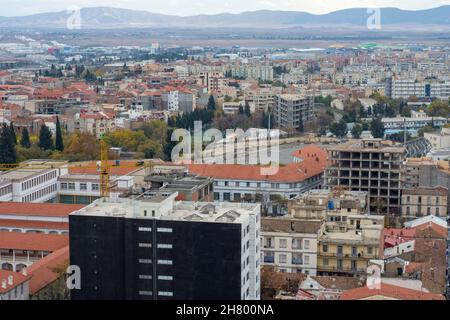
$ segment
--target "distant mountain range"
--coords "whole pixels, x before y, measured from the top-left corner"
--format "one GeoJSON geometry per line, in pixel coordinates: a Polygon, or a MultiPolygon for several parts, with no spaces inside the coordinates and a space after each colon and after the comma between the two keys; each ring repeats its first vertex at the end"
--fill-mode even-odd
{"type": "MultiPolygon", "coordinates": [[[[327,26],[332,25],[365,26],[370,15],[365,8],[359,8],[347,9],[321,15],[316,15],[304,12],[284,11],[272,11],[266,10],[247,12],[236,14],[199,15],[186,17],[158,14],[142,11],[105,7],[92,7],[81,9],[81,28],[85,29],[108,28],[158,28],[181,27],[203,28],[208,27],[216,28],[231,27],[255,27],[253,28],[308,26],[327,26]]],[[[416,26],[437,25],[450,25],[450,5],[431,9],[414,11],[410,11],[393,8],[381,8],[381,23],[385,25],[412,25],[416,26]]],[[[5,28],[66,28],[66,24],[70,14],[64,11],[16,17],[0,17],[0,27],[5,28]]]]}

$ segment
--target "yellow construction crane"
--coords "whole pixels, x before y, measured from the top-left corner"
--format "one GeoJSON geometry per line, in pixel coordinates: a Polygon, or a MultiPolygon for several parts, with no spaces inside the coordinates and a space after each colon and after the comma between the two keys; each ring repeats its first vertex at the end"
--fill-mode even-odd
{"type": "Polygon", "coordinates": [[[110,168],[108,157],[108,148],[104,140],[100,140],[100,154],[101,158],[100,175],[100,193],[101,197],[109,198],[110,194],[110,184],[109,180],[110,168]]]}
{"type": "MultiPolygon", "coordinates": [[[[72,166],[68,163],[69,168],[95,169],[99,172],[100,188],[100,196],[108,198],[110,195],[111,186],[110,181],[111,167],[118,168],[134,168],[138,169],[142,167],[146,169],[146,174],[150,174],[154,166],[153,161],[151,160],[147,162],[143,161],[137,161],[135,165],[123,165],[119,164],[111,166],[110,162],[108,158],[109,149],[105,141],[100,140],[100,161],[95,165],[83,165],[85,164],[72,165],[72,166]]],[[[18,164],[0,164],[0,171],[23,170],[50,169],[54,167],[53,165],[20,163],[18,164]]]]}

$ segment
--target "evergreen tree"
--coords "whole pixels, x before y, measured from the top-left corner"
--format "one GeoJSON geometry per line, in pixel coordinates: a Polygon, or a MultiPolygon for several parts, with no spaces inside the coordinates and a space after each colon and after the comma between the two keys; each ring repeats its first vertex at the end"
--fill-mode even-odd
{"type": "Polygon", "coordinates": [[[10,128],[4,122],[0,131],[0,163],[7,164],[13,164],[17,162],[17,156],[15,147],[15,143],[13,142],[13,138],[11,134],[10,128]]]}
{"type": "Polygon", "coordinates": [[[240,106],[239,104],[239,107],[238,114],[243,115],[245,112],[244,113],[244,109],[241,104],[240,106]]]}
{"type": "Polygon", "coordinates": [[[64,150],[64,146],[62,134],[59,118],[60,117],[57,117],[56,126],[56,134],[55,145],[55,149],[59,151],[63,151],[64,150]]]}
{"type": "Polygon", "coordinates": [[[215,111],[216,109],[216,105],[215,100],[213,95],[210,95],[208,102],[207,109],[211,111],[215,111]]]}
{"type": "Polygon", "coordinates": [[[341,121],[337,123],[332,124],[330,127],[330,132],[334,135],[339,138],[343,138],[347,135],[348,131],[347,124],[344,119],[341,119],[341,121]]]}
{"type": "Polygon", "coordinates": [[[17,138],[14,127],[12,120],[10,123],[10,127],[9,127],[12,140],[15,146],[16,144],[17,146],[17,138]]]}
{"type": "Polygon", "coordinates": [[[351,133],[353,138],[356,139],[360,139],[363,129],[361,125],[357,123],[353,126],[351,133]]]}
{"type": "Polygon", "coordinates": [[[29,133],[26,127],[22,131],[22,137],[21,135],[20,145],[25,148],[30,148],[31,146],[30,140],[29,133]]]}
{"type": "Polygon", "coordinates": [[[43,124],[40,129],[39,137],[39,141],[38,145],[41,149],[46,150],[53,150],[54,148],[52,137],[52,134],[49,129],[45,124],[43,124]]]}
{"type": "Polygon", "coordinates": [[[248,101],[246,101],[244,110],[245,114],[247,117],[251,117],[251,113],[250,106],[248,101]]]}
{"type": "Polygon", "coordinates": [[[376,138],[383,138],[385,133],[385,128],[383,123],[380,119],[376,118],[378,119],[374,119],[371,124],[371,132],[373,137],[376,138]]]}

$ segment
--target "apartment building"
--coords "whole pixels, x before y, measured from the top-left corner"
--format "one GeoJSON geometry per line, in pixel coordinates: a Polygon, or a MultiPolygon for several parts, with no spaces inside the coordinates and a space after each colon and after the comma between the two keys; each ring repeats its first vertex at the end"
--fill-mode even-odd
{"type": "Polygon", "coordinates": [[[290,217],[285,217],[281,218],[263,218],[261,222],[261,257],[262,265],[276,267],[276,271],[291,273],[303,273],[314,276],[317,274],[317,259],[318,237],[323,232],[324,224],[322,220],[301,220],[290,217]]]}
{"type": "Polygon", "coordinates": [[[425,216],[434,215],[438,217],[447,217],[448,207],[448,189],[441,186],[435,187],[418,187],[410,189],[403,189],[402,194],[402,216],[413,219],[425,216]]]}
{"type": "Polygon", "coordinates": [[[248,101],[250,105],[254,106],[255,111],[260,111],[267,112],[270,110],[275,110],[275,95],[282,93],[282,87],[271,87],[269,88],[262,88],[246,90],[244,94],[245,101],[248,101]]]}
{"type": "Polygon", "coordinates": [[[101,111],[93,111],[91,112],[85,112],[77,113],[72,120],[68,122],[68,131],[71,132],[76,131],[87,132],[95,136],[99,139],[106,133],[115,131],[116,127],[115,122],[115,115],[101,111]]]}
{"type": "Polygon", "coordinates": [[[88,206],[70,215],[70,263],[80,266],[83,271],[80,289],[71,291],[71,299],[82,300],[112,299],[117,300],[228,300],[260,300],[260,205],[254,204],[208,203],[176,201],[177,193],[148,193],[132,198],[100,199],[88,206]]]}
{"type": "Polygon", "coordinates": [[[254,80],[269,81],[273,81],[274,77],[273,68],[270,64],[241,64],[239,65],[235,65],[231,66],[231,71],[232,77],[239,78],[254,80]]]}
{"type": "Polygon", "coordinates": [[[383,258],[383,238],[384,218],[381,216],[357,215],[350,214],[342,216],[341,221],[327,221],[325,230],[319,238],[317,270],[320,275],[332,275],[334,274],[347,276],[358,275],[366,275],[370,260],[377,260],[383,258]]]}
{"type": "Polygon", "coordinates": [[[288,206],[289,213],[292,217],[300,219],[316,219],[334,221],[340,221],[339,216],[343,214],[364,214],[368,213],[368,196],[367,192],[350,191],[336,190],[311,190],[289,201],[288,206]]]}
{"type": "Polygon", "coordinates": [[[328,148],[329,158],[329,165],[325,174],[326,185],[330,187],[338,186],[348,188],[347,190],[369,192],[370,213],[397,215],[401,214],[401,192],[405,178],[405,171],[406,149],[389,141],[383,141],[380,139],[365,139],[361,140],[354,140],[328,148]]]}
{"type": "Polygon", "coordinates": [[[313,119],[314,115],[313,106],[314,108],[314,97],[309,95],[287,94],[275,95],[275,103],[276,107],[275,112],[276,121],[279,127],[288,130],[296,130],[300,127],[301,123],[305,124],[313,119]]]}
{"type": "Polygon", "coordinates": [[[206,87],[209,93],[220,93],[222,88],[226,86],[228,81],[225,77],[223,73],[224,72],[213,71],[215,72],[204,72],[200,73],[197,79],[197,84],[201,86],[206,87]]]}
{"type": "Polygon", "coordinates": [[[386,92],[389,97],[394,99],[399,98],[407,99],[412,96],[415,96],[419,98],[436,98],[444,100],[448,100],[450,96],[450,81],[428,80],[422,80],[411,78],[406,78],[402,79],[393,77],[395,78],[388,78],[387,80],[386,87],[387,91],[386,92]]]}

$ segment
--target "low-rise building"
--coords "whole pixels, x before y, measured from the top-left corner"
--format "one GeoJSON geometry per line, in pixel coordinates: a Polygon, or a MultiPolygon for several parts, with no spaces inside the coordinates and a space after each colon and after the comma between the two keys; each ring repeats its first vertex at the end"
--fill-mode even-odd
{"type": "Polygon", "coordinates": [[[319,237],[318,258],[318,270],[319,274],[326,275],[334,274],[343,275],[366,275],[370,260],[378,260],[383,257],[383,234],[384,218],[380,216],[358,215],[347,215],[345,221],[327,223],[324,233],[319,237]]]}
{"type": "Polygon", "coordinates": [[[402,194],[402,217],[413,218],[413,219],[424,216],[433,215],[440,217],[447,217],[448,207],[448,189],[441,186],[437,186],[435,187],[418,187],[410,189],[403,189],[402,194]]]}
{"type": "Polygon", "coordinates": [[[284,216],[283,218],[263,218],[261,222],[261,241],[262,245],[261,252],[261,260],[263,265],[268,266],[275,266],[279,272],[296,273],[303,273],[315,276],[317,272],[317,257],[318,237],[323,232],[324,224],[322,220],[310,220],[306,221],[284,216]]]}

